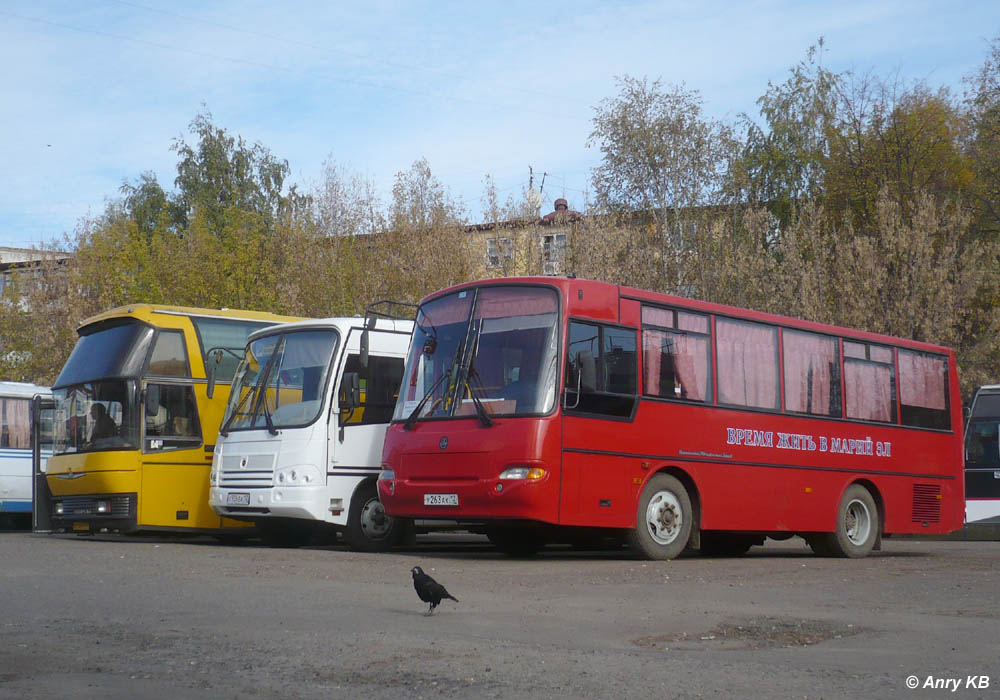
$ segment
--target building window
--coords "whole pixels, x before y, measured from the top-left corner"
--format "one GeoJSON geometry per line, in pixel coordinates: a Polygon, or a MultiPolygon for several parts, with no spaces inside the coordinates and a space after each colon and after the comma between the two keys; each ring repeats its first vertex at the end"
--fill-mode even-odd
{"type": "Polygon", "coordinates": [[[513,260],[513,242],[511,238],[501,238],[487,239],[487,246],[486,261],[487,267],[500,267],[513,260]]]}
{"type": "Polygon", "coordinates": [[[542,236],[542,251],[543,273],[547,275],[560,275],[566,260],[567,238],[566,234],[547,234],[542,236]]]}

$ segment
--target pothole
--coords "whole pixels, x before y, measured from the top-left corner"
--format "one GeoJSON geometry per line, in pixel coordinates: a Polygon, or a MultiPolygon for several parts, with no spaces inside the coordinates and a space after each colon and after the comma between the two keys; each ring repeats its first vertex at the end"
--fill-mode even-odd
{"type": "Polygon", "coordinates": [[[632,640],[632,644],[639,647],[653,649],[752,649],[798,647],[813,645],[830,640],[853,636],[861,631],[856,625],[823,621],[768,617],[761,617],[733,622],[725,622],[708,631],[702,632],[688,632],[640,637],[632,640]]]}

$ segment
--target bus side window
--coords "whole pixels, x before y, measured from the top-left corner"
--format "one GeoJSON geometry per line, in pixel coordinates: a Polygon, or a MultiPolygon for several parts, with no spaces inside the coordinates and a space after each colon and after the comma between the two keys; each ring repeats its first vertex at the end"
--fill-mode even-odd
{"type": "Polygon", "coordinates": [[[188,448],[201,441],[201,430],[192,386],[162,384],[149,386],[155,386],[159,397],[158,406],[155,412],[147,412],[145,418],[145,445],[148,450],[188,448]]]}
{"type": "Polygon", "coordinates": [[[566,411],[617,417],[631,417],[637,397],[637,374],[636,331],[577,322],[571,322],[570,327],[567,362],[566,391],[566,411]]]}
{"type": "MultiPolygon", "coordinates": [[[[342,424],[346,426],[364,424],[388,423],[392,417],[402,380],[404,369],[404,360],[399,358],[370,355],[367,367],[361,365],[360,355],[348,355],[343,373],[355,372],[359,375],[361,390],[361,406],[353,411],[351,415],[342,417],[342,424]]],[[[339,400],[344,401],[343,393],[339,400]]]]}

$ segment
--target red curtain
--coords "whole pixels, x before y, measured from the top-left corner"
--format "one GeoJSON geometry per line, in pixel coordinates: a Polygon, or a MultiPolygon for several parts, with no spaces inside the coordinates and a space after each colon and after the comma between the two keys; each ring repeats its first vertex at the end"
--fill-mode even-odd
{"type": "Polygon", "coordinates": [[[719,395],[720,403],[778,409],[777,352],[776,329],[762,325],[718,319],[716,323],[719,395]]]}
{"type": "Polygon", "coordinates": [[[708,337],[688,336],[648,329],[643,332],[643,377],[645,394],[668,398],[682,398],[698,401],[706,401],[709,368],[708,359],[708,337]]]}
{"type": "Polygon", "coordinates": [[[525,287],[490,287],[480,289],[476,305],[475,318],[500,318],[514,316],[531,316],[557,312],[557,296],[555,292],[549,289],[525,287]]]}
{"type": "Polygon", "coordinates": [[[910,406],[941,410],[945,410],[945,363],[942,358],[900,350],[898,354],[900,391],[901,403],[910,406]]]}
{"type": "Polygon", "coordinates": [[[892,388],[892,366],[872,363],[865,361],[850,360],[845,362],[846,413],[848,418],[888,422],[892,421],[892,406],[894,399],[892,388]]]}
{"type": "Polygon", "coordinates": [[[835,340],[814,334],[786,330],[783,334],[785,397],[785,408],[789,411],[822,415],[830,415],[832,384],[831,367],[837,367],[837,345],[835,340]]]}

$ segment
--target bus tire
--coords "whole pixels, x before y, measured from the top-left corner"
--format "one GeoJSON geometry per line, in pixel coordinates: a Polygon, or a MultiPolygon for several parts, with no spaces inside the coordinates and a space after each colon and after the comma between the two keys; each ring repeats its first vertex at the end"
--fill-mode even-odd
{"type": "Polygon", "coordinates": [[[403,528],[397,520],[387,515],[378,497],[375,481],[369,481],[358,487],[351,500],[350,510],[344,539],[351,550],[361,552],[382,552],[390,550],[399,540],[403,528]]]}
{"type": "Polygon", "coordinates": [[[832,533],[824,533],[815,537],[815,546],[810,542],[813,549],[817,554],[836,557],[859,558],[867,556],[872,550],[878,537],[880,527],[878,511],[874,500],[867,488],[859,484],[854,484],[847,489],[839,505],[837,515],[837,530],[832,533]]]}
{"type": "Polygon", "coordinates": [[[675,558],[683,552],[688,543],[692,529],[693,515],[690,498],[683,484],[675,477],[665,474],[657,474],[648,481],[639,499],[635,528],[628,534],[628,545],[639,555],[650,560],[669,560],[675,558]]]}

